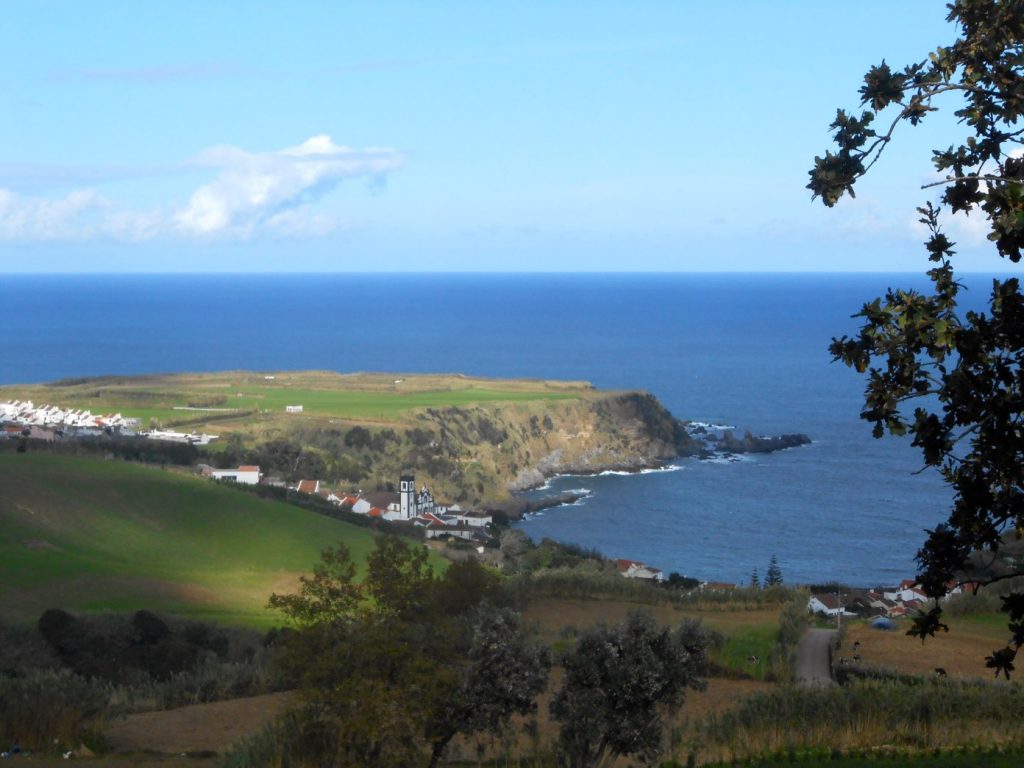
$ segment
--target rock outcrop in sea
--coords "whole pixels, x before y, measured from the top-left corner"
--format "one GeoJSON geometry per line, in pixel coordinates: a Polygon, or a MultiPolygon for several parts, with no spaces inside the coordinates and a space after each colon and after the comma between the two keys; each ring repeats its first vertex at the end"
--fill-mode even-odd
{"type": "Polygon", "coordinates": [[[716,441],[717,450],[721,452],[738,454],[743,453],[768,453],[809,444],[812,442],[810,437],[804,434],[785,434],[778,436],[756,436],[747,430],[742,438],[738,438],[734,431],[728,430],[716,441]]]}

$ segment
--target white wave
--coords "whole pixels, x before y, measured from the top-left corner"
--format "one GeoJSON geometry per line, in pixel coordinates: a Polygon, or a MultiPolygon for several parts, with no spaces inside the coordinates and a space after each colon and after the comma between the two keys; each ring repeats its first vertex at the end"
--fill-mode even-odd
{"type": "Polygon", "coordinates": [[[634,470],[608,470],[598,473],[598,476],[630,476],[664,472],[671,472],[680,470],[684,467],[680,465],[669,464],[664,466],[634,470]]]}
{"type": "Polygon", "coordinates": [[[682,470],[684,467],[680,465],[671,464],[655,468],[648,468],[640,470],[638,474],[644,475],[645,474],[671,472],[682,470]]]}
{"type": "Polygon", "coordinates": [[[570,489],[564,492],[564,493],[581,495],[586,496],[591,496],[593,492],[591,489],[582,487],[580,488],[570,489]]]}
{"type": "Polygon", "coordinates": [[[700,459],[701,463],[719,464],[750,463],[756,461],[752,458],[744,455],[734,454],[716,454],[709,457],[700,459]]]}
{"type": "Polygon", "coordinates": [[[687,427],[694,428],[702,428],[706,430],[720,431],[727,430],[733,430],[737,428],[734,425],[718,424],[707,422],[695,421],[687,422],[687,427]]]}

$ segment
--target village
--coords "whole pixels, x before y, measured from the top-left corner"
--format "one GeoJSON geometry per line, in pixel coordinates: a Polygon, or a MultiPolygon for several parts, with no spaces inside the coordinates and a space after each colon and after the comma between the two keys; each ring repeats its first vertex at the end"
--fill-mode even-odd
{"type": "Polygon", "coordinates": [[[31,401],[14,401],[0,402],[0,423],[3,427],[3,435],[12,439],[23,437],[50,442],[63,438],[86,438],[108,436],[140,437],[155,440],[196,445],[207,445],[219,436],[200,433],[186,433],[155,429],[140,432],[141,421],[137,418],[124,417],[119,413],[97,415],[86,409],[69,409],[48,405],[36,405],[31,401]]]}
{"type": "Polygon", "coordinates": [[[290,485],[280,478],[264,476],[259,466],[245,465],[228,469],[217,469],[201,463],[196,469],[197,473],[212,480],[255,486],[259,485],[282,488],[299,493],[315,496],[345,511],[389,522],[407,522],[422,528],[426,539],[444,539],[465,541],[481,548],[493,543],[493,538],[487,531],[494,521],[490,514],[463,509],[459,504],[444,505],[437,502],[428,487],[423,484],[417,492],[414,475],[402,475],[399,480],[399,492],[381,491],[349,493],[330,489],[319,480],[302,480],[290,485]]]}
{"type": "MultiPolygon", "coordinates": [[[[931,600],[915,579],[903,579],[897,587],[869,589],[843,588],[825,592],[817,591],[811,594],[808,603],[808,611],[813,614],[835,619],[839,624],[844,617],[874,617],[880,627],[889,626],[885,623],[928,609],[931,600]]],[[[943,600],[968,592],[973,592],[979,585],[969,582],[951,582],[946,585],[947,593],[943,600]]]]}
{"type": "Polygon", "coordinates": [[[90,410],[68,409],[46,405],[37,406],[31,401],[15,401],[0,402],[0,422],[3,426],[5,436],[12,438],[24,436],[39,440],[51,441],[59,437],[92,437],[113,434],[136,435],[135,429],[141,424],[139,419],[123,417],[120,413],[107,415],[93,415],[90,410]]]}

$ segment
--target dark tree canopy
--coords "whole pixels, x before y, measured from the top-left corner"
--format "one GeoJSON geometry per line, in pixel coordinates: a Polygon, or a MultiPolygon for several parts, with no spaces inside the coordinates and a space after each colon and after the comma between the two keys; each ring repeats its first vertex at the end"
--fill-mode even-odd
{"type": "Polygon", "coordinates": [[[285,635],[279,662],[284,673],[301,691],[306,707],[301,711],[304,742],[322,764],[336,766],[383,766],[436,765],[455,735],[500,731],[514,714],[527,715],[535,709],[535,699],[546,686],[550,661],[547,649],[530,639],[515,612],[490,605],[499,593],[497,577],[474,560],[451,564],[440,577],[430,569],[425,550],[395,536],[380,536],[368,558],[365,578],[360,582],[350,551],[343,545],[324,551],[311,577],[302,577],[297,594],[272,596],[269,604],[290,619],[293,629],[285,635]]]}
{"type": "Polygon", "coordinates": [[[575,649],[563,659],[564,675],[562,685],[550,702],[551,715],[560,722],[559,744],[573,768],[587,768],[598,765],[609,755],[635,755],[646,763],[652,763],[661,753],[664,716],[676,711],[682,703],[688,688],[704,690],[707,664],[707,636],[697,622],[687,621],[674,631],[658,625],[647,613],[633,612],[620,624],[610,627],[601,625],[582,634],[575,649]]]}
{"type": "MultiPolygon", "coordinates": [[[[953,108],[964,131],[949,147],[933,150],[933,164],[943,179],[925,187],[938,196],[917,209],[930,234],[925,244],[932,286],[928,292],[890,289],[885,296],[865,304],[858,316],[864,319],[857,337],[832,340],[832,355],[868,377],[862,418],[874,424],[874,434],[910,435],[928,467],[936,468],[953,491],[954,500],[948,520],[932,529],[917,555],[920,582],[930,597],[941,598],[954,582],[968,578],[970,557],[978,551],[996,553],[1009,537],[1024,529],[1024,424],[1021,419],[1024,384],[1024,303],[1018,278],[994,279],[986,312],[958,311],[959,284],[954,276],[954,245],[941,230],[940,212],[982,218],[998,254],[1019,263],[1024,245],[1024,160],[1021,156],[1024,104],[1024,3],[1004,0],[958,0],[947,7],[958,36],[951,45],[937,48],[926,60],[896,70],[884,62],[870,68],[860,91],[862,112],[858,115],[839,110],[833,123],[835,150],[815,159],[808,188],[828,206],[834,206],[874,164],[902,126],[916,126],[939,108],[953,108]]],[[[1008,676],[1024,639],[1024,594],[1003,597],[1012,635],[1007,646],[988,657],[989,667],[1008,676]]],[[[938,606],[916,618],[912,633],[923,638],[945,628],[938,606]]],[[[1021,575],[1019,570],[979,580],[985,583],[1021,575]]]]}

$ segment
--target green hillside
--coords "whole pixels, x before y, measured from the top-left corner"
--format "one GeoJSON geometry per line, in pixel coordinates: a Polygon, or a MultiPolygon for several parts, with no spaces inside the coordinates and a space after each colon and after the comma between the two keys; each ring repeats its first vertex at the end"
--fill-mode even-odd
{"type": "Polygon", "coordinates": [[[236,623],[267,625],[274,619],[264,607],[270,593],[293,591],[299,574],[310,571],[323,548],[343,540],[361,561],[373,546],[371,532],[279,502],[269,501],[204,480],[123,462],[43,454],[0,454],[0,617],[10,620],[32,620],[48,607],[72,610],[131,610],[143,607],[236,623]]]}

